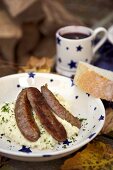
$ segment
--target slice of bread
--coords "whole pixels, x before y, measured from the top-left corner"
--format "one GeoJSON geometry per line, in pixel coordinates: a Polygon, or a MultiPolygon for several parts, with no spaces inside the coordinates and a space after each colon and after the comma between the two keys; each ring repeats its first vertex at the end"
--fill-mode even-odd
{"type": "Polygon", "coordinates": [[[103,69],[100,68],[84,62],[79,62],[78,65],[75,75],[74,80],[74,82],[77,86],[78,87],[85,92],[90,94],[95,97],[98,98],[104,99],[108,101],[113,101],[113,72],[103,69]]]}

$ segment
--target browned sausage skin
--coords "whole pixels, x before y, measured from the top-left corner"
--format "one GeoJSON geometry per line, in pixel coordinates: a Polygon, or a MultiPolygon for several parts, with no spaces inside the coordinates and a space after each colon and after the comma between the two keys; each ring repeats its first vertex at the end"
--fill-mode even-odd
{"type": "Polygon", "coordinates": [[[15,111],[15,116],[17,124],[21,132],[24,136],[27,139],[32,142],[33,142],[37,141],[40,136],[40,132],[38,127],[36,123],[35,122],[32,112],[32,109],[29,102],[27,98],[27,89],[23,89],[25,90],[22,90],[18,96],[18,98],[17,98],[14,111],[15,111]]]}
{"type": "Polygon", "coordinates": [[[51,111],[51,109],[45,100],[41,93],[38,89],[33,87],[29,87],[27,90],[27,96],[33,109],[37,115],[40,121],[44,127],[52,136],[54,138],[58,141],[62,141],[66,140],[67,136],[66,130],[65,129],[61,123],[59,122],[51,111]]]}
{"type": "Polygon", "coordinates": [[[56,115],[57,115],[63,119],[64,119],[69,122],[73,125],[78,127],[79,128],[81,127],[81,123],[77,117],[75,117],[67,110],[61,105],[54,95],[47,87],[47,85],[43,86],[42,85],[41,90],[42,94],[44,97],[46,101],[56,115]]]}

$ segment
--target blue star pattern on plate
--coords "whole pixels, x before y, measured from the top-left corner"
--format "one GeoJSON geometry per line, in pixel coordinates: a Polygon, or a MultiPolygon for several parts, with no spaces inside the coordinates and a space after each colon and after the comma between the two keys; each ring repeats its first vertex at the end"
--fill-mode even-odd
{"type": "Polygon", "coordinates": [[[101,120],[104,120],[104,116],[101,115],[99,118],[99,122],[101,120]]]}
{"type": "Polygon", "coordinates": [[[60,45],[61,44],[61,40],[58,36],[56,39],[56,43],[60,45]]]}
{"type": "Polygon", "coordinates": [[[32,152],[29,147],[27,149],[27,147],[23,145],[21,149],[19,151],[27,153],[31,153],[32,152]]]}
{"type": "Polygon", "coordinates": [[[77,51],[82,51],[83,47],[80,45],[76,47],[77,51]]]}
{"type": "Polygon", "coordinates": [[[29,72],[31,73],[28,73],[29,77],[30,78],[34,78],[35,74],[33,72],[29,72]]]}
{"type": "Polygon", "coordinates": [[[69,69],[76,68],[76,64],[77,64],[75,61],[71,60],[69,64],[68,62],[68,66],[71,68],[69,69]]]}
{"type": "MultiPolygon", "coordinates": [[[[0,145],[1,149],[0,151],[1,151],[3,147],[5,150],[5,154],[8,154],[9,150],[12,155],[12,158],[15,158],[15,152],[18,157],[18,159],[23,160],[21,159],[26,160],[32,161],[32,160],[34,156],[43,161],[51,160],[56,158],[56,154],[58,159],[60,156],[69,151],[72,153],[76,150],[77,150],[83,146],[83,144],[86,144],[94,138],[96,137],[104,123],[105,117],[105,113],[104,111],[102,101],[98,102],[98,99],[92,98],[92,96],[88,94],[82,92],[78,89],[76,85],[73,86],[73,82],[72,77],[68,78],[67,77],[54,74],[46,73],[36,73],[33,71],[29,71],[33,73],[30,74],[30,79],[28,73],[18,74],[13,77],[11,74],[13,81],[9,81],[9,76],[7,81],[5,78],[3,84],[8,84],[8,88],[7,90],[7,86],[5,90],[11,92],[13,88],[13,96],[7,95],[5,100],[4,95],[3,88],[1,88],[1,96],[3,103],[4,101],[3,106],[8,101],[9,101],[11,105],[15,102],[15,99],[22,89],[30,87],[35,87],[39,89],[40,91],[40,87],[45,84],[48,84],[48,88],[49,88],[54,91],[51,91],[56,94],[61,94],[63,98],[67,101],[70,106],[70,112],[71,112],[81,120],[82,125],[80,130],[78,136],[77,135],[73,133],[74,136],[69,138],[68,140],[64,140],[63,142],[56,142],[55,146],[53,147],[51,151],[51,146],[50,144],[50,149],[46,149],[42,151],[38,147],[38,146],[32,149],[32,147],[27,145],[27,144],[22,145],[18,145],[18,140],[17,142],[9,141],[9,139],[4,135],[4,131],[1,131],[0,136],[0,145]],[[94,111],[95,106],[97,109],[94,111]],[[17,85],[21,85],[18,88],[17,85]],[[80,107],[80,106],[82,102],[82,107],[80,107]],[[102,121],[103,117],[104,115],[104,121],[103,119],[102,121]],[[61,153],[60,155],[58,154],[61,153]]],[[[75,60],[77,59],[70,58],[67,62],[65,62],[68,69],[72,74],[76,73],[69,67],[68,63],[72,60],[78,64],[79,63],[75,60]]],[[[66,55],[65,57],[69,56],[70,57],[69,53],[70,53],[71,48],[69,48],[69,51],[66,50],[67,44],[64,48],[64,50],[66,55]]],[[[76,51],[74,44],[74,47],[75,53],[80,53],[76,51]]],[[[57,63],[60,56],[57,56],[57,63]]],[[[63,64],[65,60],[64,61],[61,56],[62,62],[63,64]]],[[[49,147],[48,143],[46,147],[49,147]]],[[[11,110],[11,115],[13,114],[11,110]]],[[[62,42],[61,40],[61,44],[62,46],[62,42]]],[[[85,56],[86,60],[87,56],[85,56]]],[[[3,112],[0,114],[4,114],[3,112]]],[[[85,50],[85,46],[84,49],[82,50],[85,50]]],[[[12,134],[10,135],[13,135],[13,131],[12,134]]],[[[60,62],[59,65],[61,64],[60,62]]],[[[1,83],[2,85],[2,80],[1,83]]],[[[47,142],[46,140],[45,143],[47,142]]]]}
{"type": "Polygon", "coordinates": [[[90,139],[97,133],[92,133],[88,138],[90,139]]]}
{"type": "Polygon", "coordinates": [[[67,139],[62,143],[65,144],[69,146],[70,143],[73,143],[67,139]]]}

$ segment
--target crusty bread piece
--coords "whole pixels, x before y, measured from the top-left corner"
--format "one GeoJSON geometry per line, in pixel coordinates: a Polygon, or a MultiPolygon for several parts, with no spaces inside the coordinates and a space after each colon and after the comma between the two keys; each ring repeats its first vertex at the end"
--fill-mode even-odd
{"type": "Polygon", "coordinates": [[[103,69],[100,68],[84,62],[79,62],[78,65],[75,75],[74,80],[74,82],[77,86],[78,87],[85,92],[90,94],[95,97],[98,98],[104,99],[108,101],[113,101],[113,72],[103,69]]]}

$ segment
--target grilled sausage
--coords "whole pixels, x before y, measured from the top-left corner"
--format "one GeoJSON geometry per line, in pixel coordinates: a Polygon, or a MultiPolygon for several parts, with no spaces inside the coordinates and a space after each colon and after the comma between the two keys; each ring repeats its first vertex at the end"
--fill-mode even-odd
{"type": "Polygon", "coordinates": [[[69,122],[74,126],[77,126],[79,128],[81,127],[81,123],[77,117],[75,117],[67,110],[61,105],[54,95],[47,87],[47,85],[43,86],[42,85],[41,90],[42,94],[44,97],[46,101],[56,115],[57,115],[61,118],[64,119],[69,122]]]}
{"type": "Polygon", "coordinates": [[[24,136],[24,137],[30,141],[35,142],[33,141],[37,141],[40,136],[40,132],[38,127],[36,123],[35,122],[32,112],[32,109],[29,102],[27,98],[27,89],[25,89],[20,92],[16,101],[15,107],[14,112],[15,110],[15,116],[17,124],[21,132],[24,136]]]}
{"type": "Polygon", "coordinates": [[[48,105],[44,98],[39,90],[33,87],[31,87],[27,89],[27,96],[33,109],[37,115],[40,121],[44,127],[48,132],[49,133],[50,133],[52,137],[56,139],[58,141],[62,141],[66,140],[67,136],[66,130],[65,129],[61,123],[59,122],[51,111],[51,109],[48,105]]]}

